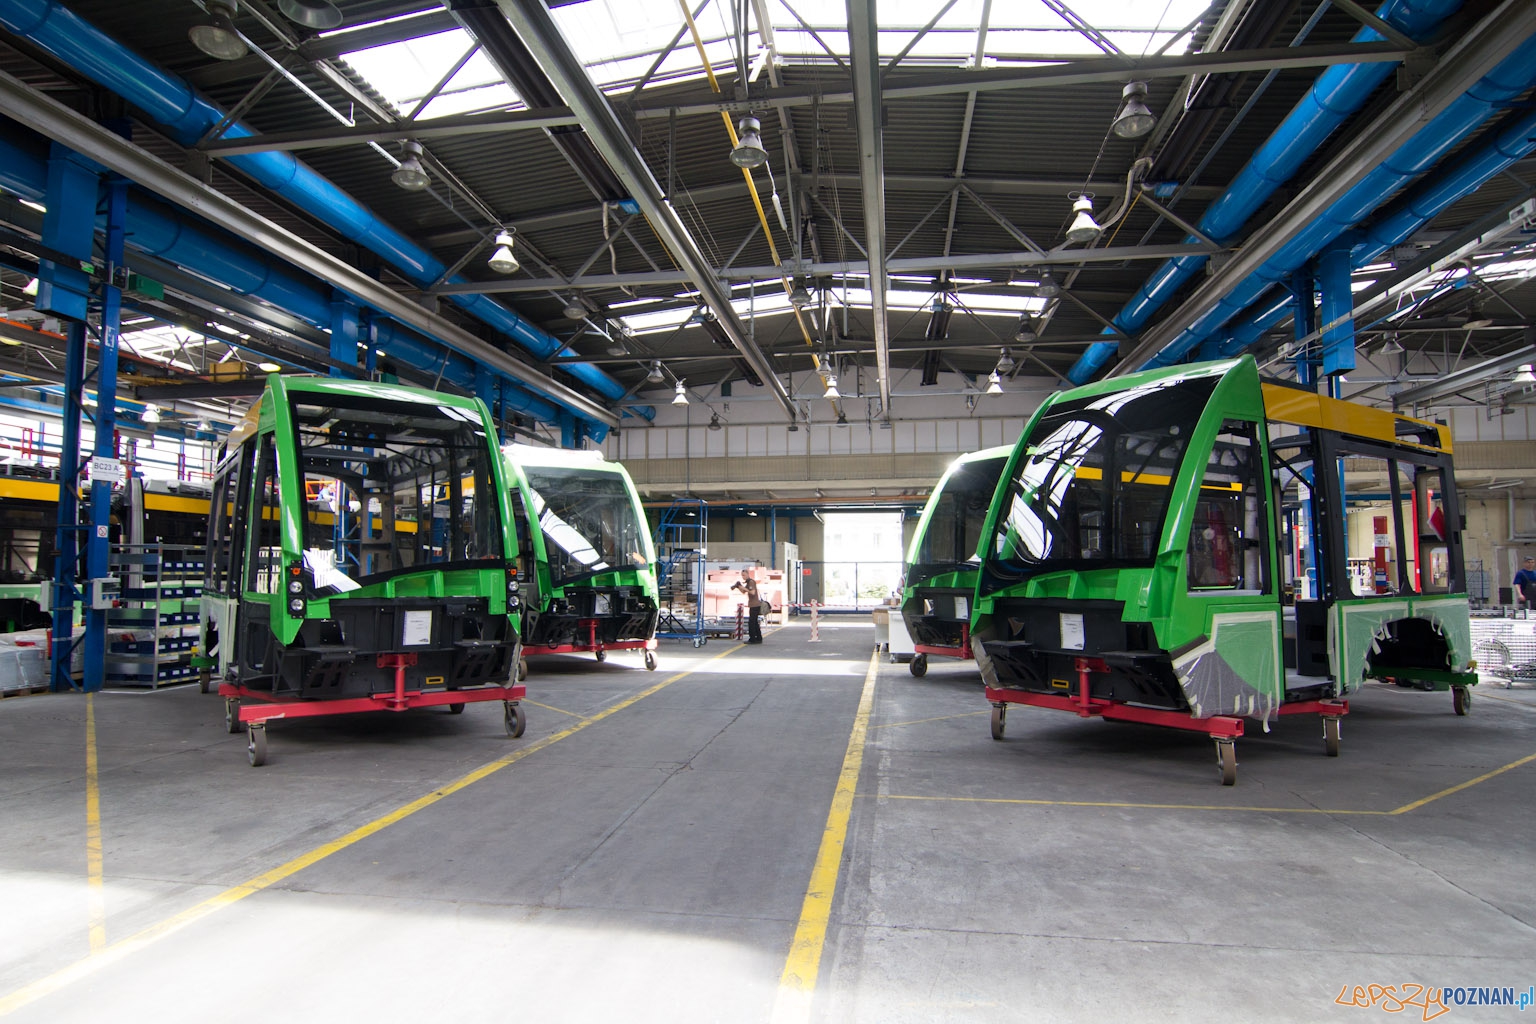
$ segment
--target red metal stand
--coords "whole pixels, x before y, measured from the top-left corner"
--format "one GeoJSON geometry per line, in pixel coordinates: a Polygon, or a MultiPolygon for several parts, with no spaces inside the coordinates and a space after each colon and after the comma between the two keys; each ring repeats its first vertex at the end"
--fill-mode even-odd
{"type": "Polygon", "coordinates": [[[325,700],[282,698],[227,682],[219,684],[218,694],[227,699],[250,700],[258,703],[239,706],[238,719],[241,724],[263,723],[273,719],[313,717],[375,711],[401,712],[415,708],[493,701],[516,702],[526,698],[526,687],[520,684],[501,686],[492,685],[453,690],[407,691],[404,686],[405,669],[416,660],[415,655],[379,655],[379,667],[394,667],[396,671],[395,690],[361,697],[325,700]],[[386,664],[385,659],[410,659],[386,664]]]}
{"type": "Polygon", "coordinates": [[[933,656],[954,658],[960,660],[974,660],[974,654],[971,648],[968,623],[962,623],[962,638],[959,647],[943,645],[913,644],[915,653],[933,656]]]}

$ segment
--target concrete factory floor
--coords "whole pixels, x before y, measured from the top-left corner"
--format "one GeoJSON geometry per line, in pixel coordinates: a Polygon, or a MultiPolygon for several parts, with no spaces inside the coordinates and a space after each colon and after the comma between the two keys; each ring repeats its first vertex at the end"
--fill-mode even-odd
{"type": "Polygon", "coordinates": [[[523,738],[506,737],[499,705],[273,724],[268,765],[248,768],[244,737],[225,734],[220,698],[186,687],[165,691],[29,696],[0,702],[0,1015],[15,1021],[770,1021],[1369,1021],[1402,998],[1415,1021],[1441,1013],[1412,1006],[1413,985],[1447,989],[1448,1019],[1517,1020],[1515,1007],[1456,1005],[1456,999],[1517,996],[1536,982],[1536,691],[1483,687],[1468,718],[1453,715],[1450,696],[1368,685],[1344,722],[1342,757],[1325,758],[1317,719],[1288,718],[1238,741],[1238,785],[1220,787],[1212,743],[1199,736],[1015,707],[1004,742],[994,742],[974,665],[935,660],[924,680],[873,652],[871,625],[826,622],[815,645],[804,623],[769,632],[764,646],[662,644],[659,671],[645,672],[636,653],[534,662],[523,738]],[[93,856],[92,794],[99,790],[99,857],[93,856]]]}

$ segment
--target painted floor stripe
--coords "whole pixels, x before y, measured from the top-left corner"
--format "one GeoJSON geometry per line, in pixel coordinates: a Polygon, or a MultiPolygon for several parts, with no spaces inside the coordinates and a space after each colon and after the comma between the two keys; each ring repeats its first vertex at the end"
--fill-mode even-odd
{"type": "Polygon", "coordinates": [[[96,738],[93,693],[86,693],[86,750],[87,886],[89,932],[89,947],[93,955],[106,947],[105,914],[103,879],[103,853],[101,827],[98,754],[96,738]]]}
{"type": "Polygon", "coordinates": [[[870,799],[887,800],[957,802],[1038,806],[1160,810],[1217,811],[1283,814],[1306,814],[1352,816],[1399,816],[1419,809],[1430,803],[1470,788],[1507,772],[1536,761],[1536,753],[1509,763],[1475,778],[1390,810],[1350,809],[1236,805],[1218,805],[1060,800],[1021,798],[996,798],[903,794],[883,794],[870,799]]]}
{"type": "MultiPolygon", "coordinates": [[[[227,889],[175,915],[0,998],[0,1016],[4,1016],[122,960],[216,912],[277,883],[369,837],[535,753],[641,701],[698,670],[698,665],[672,676],[623,701],[491,762],[338,838],[240,884],[227,889]]],[[[743,648],[739,644],[704,660],[715,661],[743,648]]]]}
{"type": "Polygon", "coordinates": [[[872,655],[841,770],[797,926],[779,983],[772,1013],[773,1024],[792,1024],[809,1020],[811,1008],[846,839],[847,830],[860,772],[880,661],[877,652],[872,655]]]}

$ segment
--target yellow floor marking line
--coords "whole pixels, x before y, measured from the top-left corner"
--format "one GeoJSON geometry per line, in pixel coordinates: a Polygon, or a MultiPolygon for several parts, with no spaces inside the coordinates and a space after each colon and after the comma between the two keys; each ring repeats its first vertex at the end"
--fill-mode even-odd
{"type": "Polygon", "coordinates": [[[1521,700],[1510,697],[1499,696],[1492,693],[1484,692],[1479,688],[1475,691],[1470,691],[1478,700],[1487,699],[1520,707],[1526,710],[1536,711],[1536,705],[1529,701],[1521,700]]]}
{"type": "MultiPolygon", "coordinates": [[[[279,882],[492,775],[509,766],[635,704],[693,673],[697,665],[651,686],[625,700],[502,757],[485,764],[443,786],[298,857],[217,894],[165,920],[161,921],[5,996],[0,998],[0,1016],[6,1015],[124,959],[214,913],[279,882]]],[[[721,652],[705,661],[717,660],[739,650],[739,646],[721,652]]]]}
{"type": "Polygon", "coordinates": [[[87,829],[86,843],[88,886],[89,947],[93,955],[106,947],[105,914],[103,878],[103,853],[101,829],[98,754],[97,749],[93,694],[87,693],[86,698],[86,807],[87,829]]]}
{"type": "Polygon", "coordinates": [[[890,728],[941,721],[959,718],[990,714],[990,709],[923,719],[870,725],[871,730],[890,728]]]}
{"type": "Polygon", "coordinates": [[[771,1018],[773,1024],[808,1021],[843,853],[848,825],[861,767],[879,666],[879,655],[876,651],[872,656],[819,849],[803,902],[799,920],[778,986],[771,1018]]]}
{"type": "Polygon", "coordinates": [[[871,798],[884,800],[936,801],[1046,806],[1128,809],[1253,812],[1258,813],[1337,815],[1352,816],[1398,816],[1418,809],[1430,803],[1472,787],[1507,772],[1536,761],[1536,754],[1531,754],[1472,779],[1391,810],[1343,809],[1268,806],[1187,804],[1058,800],[1022,798],[997,798],[885,794],[871,798]]]}
{"type": "Polygon", "coordinates": [[[1406,813],[1420,808],[1432,802],[1464,790],[1536,760],[1536,754],[1532,754],[1458,785],[1446,789],[1398,808],[1389,813],[1396,815],[1406,813]]]}
{"type": "Polygon", "coordinates": [[[521,703],[542,709],[551,711],[581,719],[587,717],[579,713],[574,712],[537,702],[524,698],[521,703]]]}

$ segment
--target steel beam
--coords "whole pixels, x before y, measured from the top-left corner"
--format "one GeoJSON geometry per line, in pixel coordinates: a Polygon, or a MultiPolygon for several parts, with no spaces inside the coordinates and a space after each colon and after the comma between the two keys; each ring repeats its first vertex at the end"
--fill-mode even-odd
{"type": "Polygon", "coordinates": [[[862,197],[875,351],[875,369],[883,419],[890,418],[889,329],[886,296],[887,285],[881,79],[876,8],[876,0],[846,0],[849,34],[851,70],[855,97],[854,108],[860,168],[860,189],[862,197]]]}
{"type": "Polygon", "coordinates": [[[1397,409],[1425,403],[1433,398],[1454,392],[1471,385],[1479,384],[1490,377],[1512,371],[1525,364],[1536,362],[1536,345],[1527,344],[1512,352],[1450,373],[1431,382],[1402,390],[1393,396],[1393,407],[1397,409]]]}
{"type": "Polygon", "coordinates": [[[738,350],[779,401],[792,420],[798,419],[798,410],[761,350],[750,340],[731,303],[730,293],[719,281],[697,243],[670,204],[606,98],[562,36],[542,0],[497,0],[498,7],[567,104],[578,114],[591,142],[642,210],[658,238],[684,270],[738,350]]]}
{"type": "MultiPolygon", "coordinates": [[[[1112,247],[1056,253],[1015,252],[898,258],[886,260],[887,272],[935,272],[946,269],[1005,269],[1035,266],[1059,267],[1085,263],[1110,263],[1136,259],[1161,260],[1185,255],[1206,254],[1223,251],[1202,245],[1172,244],[1112,247]]],[[[594,290],[608,288],[661,286],[694,282],[691,272],[684,270],[591,275],[573,280],[562,278],[531,278],[476,281],[441,286],[435,294],[497,294],[538,292],[567,289],[594,290]]],[[[806,264],[801,271],[808,276],[868,275],[870,263],[865,260],[806,264]]],[[[770,265],[726,268],[714,276],[724,280],[777,280],[781,274],[781,268],[770,265]]]]}
{"type": "Polygon", "coordinates": [[[257,152],[281,150],[292,151],[380,142],[414,140],[420,141],[453,136],[536,130],[578,124],[578,119],[565,107],[556,107],[519,111],[447,116],[422,122],[403,121],[392,124],[361,124],[350,127],[338,126],[326,129],[274,132],[209,142],[200,148],[211,156],[226,157],[257,152]]]}
{"type": "MultiPolygon", "coordinates": [[[[1400,62],[1415,51],[1388,43],[1347,43],[1142,57],[1098,57],[1041,66],[944,72],[902,72],[884,85],[883,94],[886,101],[942,95],[1033,88],[1049,88],[1108,83],[1123,85],[1126,80],[1319,67],[1340,64],[1400,62]]],[[[761,110],[767,107],[853,104],[853,90],[815,90],[796,87],[766,90],[746,100],[711,94],[680,96],[635,107],[633,113],[639,119],[696,114],[761,110]]]]}
{"type": "Polygon", "coordinates": [[[1209,276],[1179,308],[1142,334],[1136,347],[1108,372],[1110,378],[1132,372],[1161,350],[1263,264],[1385,159],[1411,140],[1421,129],[1536,32],[1536,5],[1520,0],[1508,0],[1459,39],[1434,69],[1363,129],[1354,133],[1349,144],[1322,168],[1291,202],[1267,224],[1250,233],[1246,242],[1225,265],[1209,276]]]}
{"type": "Polygon", "coordinates": [[[11,118],[79,152],[157,194],[308,272],[394,319],[440,341],[469,358],[527,384],[583,416],[615,428],[618,415],[507,352],[489,344],[454,323],[428,311],[359,270],[261,216],[7,74],[0,72],[0,105],[11,118]]]}

